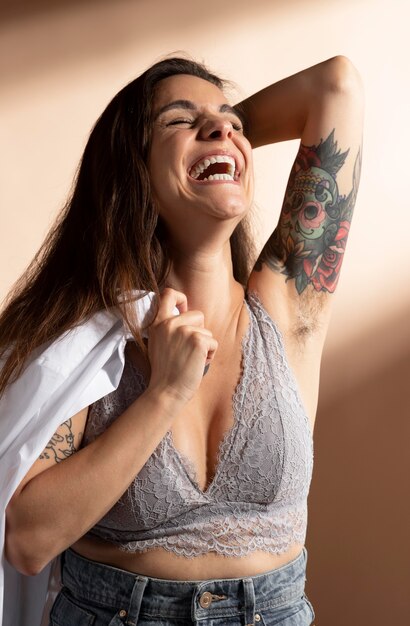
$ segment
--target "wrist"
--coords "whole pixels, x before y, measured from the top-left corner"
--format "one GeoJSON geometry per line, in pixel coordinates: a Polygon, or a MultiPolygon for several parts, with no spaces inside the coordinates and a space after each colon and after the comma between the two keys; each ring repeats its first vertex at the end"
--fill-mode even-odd
{"type": "Polygon", "coordinates": [[[167,387],[161,388],[154,388],[148,387],[144,393],[139,397],[148,405],[147,408],[157,415],[161,415],[165,419],[174,420],[188,401],[180,394],[173,389],[167,387]]]}

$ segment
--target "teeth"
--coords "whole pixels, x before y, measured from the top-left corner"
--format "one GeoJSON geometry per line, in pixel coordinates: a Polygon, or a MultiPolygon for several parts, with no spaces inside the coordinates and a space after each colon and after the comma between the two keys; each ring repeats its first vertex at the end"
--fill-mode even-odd
{"type": "MultiPolygon", "coordinates": [[[[235,171],[235,159],[227,155],[216,155],[214,156],[208,156],[202,161],[196,164],[194,168],[192,168],[190,172],[190,176],[197,179],[204,170],[212,164],[217,163],[227,163],[229,167],[229,171],[228,174],[218,175],[213,176],[226,176],[229,178],[223,178],[226,180],[230,180],[234,179],[235,171]]],[[[216,179],[211,177],[211,176],[204,180],[214,180],[216,179]]],[[[223,179],[217,178],[216,180],[221,180],[223,179]]]]}
{"type": "Polygon", "coordinates": [[[234,180],[233,177],[228,174],[214,174],[216,175],[212,175],[202,180],[227,180],[231,181],[234,180]]]}

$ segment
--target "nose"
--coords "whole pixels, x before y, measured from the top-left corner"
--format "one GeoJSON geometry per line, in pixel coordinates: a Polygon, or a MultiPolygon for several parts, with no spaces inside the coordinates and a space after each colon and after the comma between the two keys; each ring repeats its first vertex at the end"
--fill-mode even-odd
{"type": "Polygon", "coordinates": [[[214,117],[208,117],[200,128],[200,138],[203,140],[223,140],[232,136],[232,130],[233,132],[232,124],[229,120],[221,118],[216,116],[214,117]]]}

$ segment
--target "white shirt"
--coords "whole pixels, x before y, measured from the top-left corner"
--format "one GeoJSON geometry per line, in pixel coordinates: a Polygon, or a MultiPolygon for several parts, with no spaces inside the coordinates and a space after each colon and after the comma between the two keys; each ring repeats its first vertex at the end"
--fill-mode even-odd
{"type": "MultiPolygon", "coordinates": [[[[42,619],[47,595],[53,594],[52,587],[58,586],[58,570],[55,562],[38,575],[31,577],[21,575],[7,563],[4,556],[5,510],[10,499],[19,484],[45,447],[59,426],[78,412],[114,390],[118,387],[124,367],[124,351],[126,342],[133,337],[124,326],[121,318],[114,312],[99,312],[88,321],[65,333],[58,340],[43,346],[33,354],[20,377],[8,386],[0,401],[0,541],[1,552],[0,575],[0,626],[37,626],[48,623],[48,610],[53,598],[49,597],[42,619]],[[50,570],[53,574],[53,584],[48,593],[50,570]]],[[[144,326],[151,315],[152,293],[134,303],[138,318],[144,326]]]]}

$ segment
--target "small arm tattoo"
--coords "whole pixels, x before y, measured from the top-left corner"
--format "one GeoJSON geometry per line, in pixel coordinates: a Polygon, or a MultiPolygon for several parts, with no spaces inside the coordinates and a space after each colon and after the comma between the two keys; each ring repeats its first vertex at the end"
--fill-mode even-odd
{"type": "MultiPolygon", "coordinates": [[[[75,437],[72,428],[72,420],[70,419],[61,425],[57,431],[50,440],[42,454],[40,455],[39,459],[53,459],[57,464],[72,455],[76,451],[75,440],[74,442],[75,437]]],[[[79,438],[81,441],[81,432],[79,438]]]]}
{"type": "Polygon", "coordinates": [[[265,245],[255,266],[255,271],[261,271],[263,262],[272,269],[287,276],[286,280],[294,279],[297,291],[300,295],[310,283],[316,291],[334,293],[337,284],[342,263],[359,184],[361,167],[361,149],[357,154],[353,174],[353,184],[350,192],[347,196],[339,194],[335,176],[344,163],[349,151],[341,153],[334,138],[334,129],[325,141],[321,140],[319,144],[310,146],[301,145],[290,175],[279,223],[272,235],[265,245]]]}

